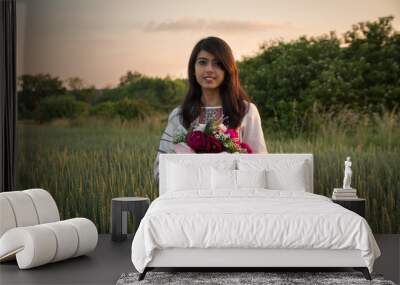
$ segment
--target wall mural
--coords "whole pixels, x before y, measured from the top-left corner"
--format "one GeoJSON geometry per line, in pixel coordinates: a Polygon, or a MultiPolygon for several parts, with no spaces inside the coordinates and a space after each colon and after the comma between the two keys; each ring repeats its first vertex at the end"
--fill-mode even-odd
{"type": "MultiPolygon", "coordinates": [[[[331,197],[334,188],[342,187],[344,176],[344,160],[350,155],[352,163],[351,186],[357,189],[357,195],[366,199],[366,218],[375,233],[400,233],[400,120],[399,110],[400,94],[400,35],[393,25],[395,17],[389,16],[355,24],[341,35],[327,31],[319,36],[299,36],[294,39],[264,42],[270,38],[263,38],[264,44],[251,46],[257,52],[237,60],[242,84],[259,109],[267,147],[270,153],[314,153],[314,189],[315,193],[331,197]]],[[[20,6],[19,19],[27,26],[20,59],[24,53],[24,66],[20,65],[18,92],[18,189],[43,188],[49,191],[55,199],[63,219],[79,216],[91,219],[102,234],[110,231],[110,199],[121,196],[146,196],[153,200],[158,196],[157,185],[153,178],[153,166],[161,135],[166,125],[169,112],[181,103],[187,89],[186,75],[176,76],[161,76],[135,71],[135,64],[114,76],[116,82],[112,84],[88,84],[95,79],[83,78],[80,73],[73,74],[68,70],[68,76],[34,68],[35,61],[27,59],[33,54],[26,50],[33,38],[28,34],[38,32],[30,29],[29,6],[20,6]]],[[[150,33],[159,26],[144,27],[150,33]]],[[[93,50],[94,54],[102,47],[97,45],[93,50]]],[[[192,43],[187,48],[187,54],[191,51],[192,43]]],[[[91,72],[96,73],[96,62],[91,72]]],[[[198,40],[202,37],[197,34],[194,39],[198,40]]],[[[182,56],[186,62],[189,56],[182,56]]],[[[182,71],[187,67],[183,62],[182,71]]]]}

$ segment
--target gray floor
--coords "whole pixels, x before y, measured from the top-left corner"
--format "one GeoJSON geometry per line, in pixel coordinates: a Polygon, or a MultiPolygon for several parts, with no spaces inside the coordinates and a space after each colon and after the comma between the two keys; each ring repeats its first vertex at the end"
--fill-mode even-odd
{"type": "MultiPolygon", "coordinates": [[[[11,262],[0,264],[0,285],[13,284],[115,284],[120,275],[124,272],[134,271],[133,265],[131,264],[130,257],[131,238],[123,242],[117,243],[111,242],[110,235],[100,235],[97,249],[87,256],[84,256],[28,270],[19,270],[15,262],[11,262]]],[[[376,239],[382,252],[382,256],[376,261],[374,271],[383,274],[385,278],[393,281],[398,284],[400,280],[400,235],[376,235],[376,239]]]]}
{"type": "Polygon", "coordinates": [[[377,234],[375,237],[381,251],[381,257],[377,259],[373,270],[384,275],[385,279],[391,280],[397,284],[400,284],[400,234],[395,235],[381,234],[377,234]]]}
{"type": "Polygon", "coordinates": [[[16,262],[11,262],[0,264],[0,285],[17,284],[115,284],[122,273],[135,270],[130,260],[131,240],[132,239],[117,243],[111,241],[111,235],[99,235],[99,241],[96,250],[91,253],[87,256],[83,256],[27,270],[19,270],[17,266],[16,262]]]}

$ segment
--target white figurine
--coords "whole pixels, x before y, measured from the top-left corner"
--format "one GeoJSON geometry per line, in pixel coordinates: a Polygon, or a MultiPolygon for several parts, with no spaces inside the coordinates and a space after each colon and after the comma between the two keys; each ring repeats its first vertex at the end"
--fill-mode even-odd
{"type": "Polygon", "coordinates": [[[343,189],[352,189],[350,185],[351,183],[352,170],[351,169],[352,163],[349,156],[347,158],[344,164],[345,164],[344,178],[343,183],[343,189]]]}

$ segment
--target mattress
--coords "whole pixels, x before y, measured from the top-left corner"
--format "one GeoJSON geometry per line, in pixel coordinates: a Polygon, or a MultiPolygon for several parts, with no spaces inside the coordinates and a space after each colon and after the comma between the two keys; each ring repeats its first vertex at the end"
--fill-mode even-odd
{"type": "Polygon", "coordinates": [[[308,192],[268,190],[264,189],[242,189],[238,191],[232,191],[228,190],[210,193],[195,190],[167,193],[154,200],[139,226],[132,243],[132,261],[136,269],[141,273],[152,259],[156,250],[177,248],[182,249],[241,249],[310,249],[359,250],[366,266],[372,272],[374,260],[379,257],[380,252],[369,226],[364,218],[334,203],[326,197],[308,192]]]}

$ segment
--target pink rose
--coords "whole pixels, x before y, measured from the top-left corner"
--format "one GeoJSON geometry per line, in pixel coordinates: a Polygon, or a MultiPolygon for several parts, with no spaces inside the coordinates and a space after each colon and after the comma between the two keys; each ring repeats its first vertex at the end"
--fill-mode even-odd
{"type": "Polygon", "coordinates": [[[241,148],[246,150],[246,152],[250,154],[250,153],[254,153],[253,152],[251,148],[248,144],[244,143],[242,143],[240,144],[241,148]]]}
{"type": "Polygon", "coordinates": [[[238,134],[236,130],[234,129],[227,129],[225,132],[225,134],[227,134],[233,139],[238,138],[238,134]]]}
{"type": "Polygon", "coordinates": [[[227,133],[236,145],[240,146],[240,143],[238,134],[237,130],[233,129],[227,129],[227,131],[225,133],[226,135],[227,133]]]}

